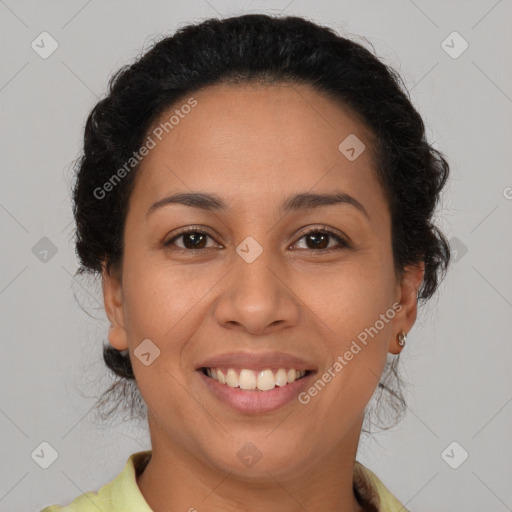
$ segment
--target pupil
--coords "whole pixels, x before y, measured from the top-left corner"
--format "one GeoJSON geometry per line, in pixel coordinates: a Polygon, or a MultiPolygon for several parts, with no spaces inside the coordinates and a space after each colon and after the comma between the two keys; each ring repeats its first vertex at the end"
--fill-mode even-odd
{"type": "Polygon", "coordinates": [[[204,241],[204,236],[201,234],[197,233],[193,233],[191,234],[186,234],[184,238],[184,245],[188,248],[195,248],[193,249],[199,248],[199,245],[201,241],[200,239],[203,238],[203,243],[204,241]],[[192,240],[192,247],[188,247],[187,240],[192,240]]]}
{"type": "MultiPolygon", "coordinates": [[[[199,233],[192,233],[184,235],[184,243],[187,248],[193,248],[195,249],[204,247],[204,235],[199,233]],[[190,242],[192,243],[187,243],[187,241],[190,242]],[[188,247],[191,245],[193,247],[188,247]]],[[[319,248],[323,249],[328,247],[328,236],[323,233],[316,233],[308,235],[308,240],[313,243],[311,245],[315,248],[319,248]]]]}
{"type": "Polygon", "coordinates": [[[315,233],[317,234],[313,234],[309,235],[309,239],[314,241],[312,246],[317,248],[319,247],[322,249],[326,248],[328,244],[328,238],[325,234],[321,234],[315,233]],[[325,243],[327,240],[327,244],[325,243]]]}

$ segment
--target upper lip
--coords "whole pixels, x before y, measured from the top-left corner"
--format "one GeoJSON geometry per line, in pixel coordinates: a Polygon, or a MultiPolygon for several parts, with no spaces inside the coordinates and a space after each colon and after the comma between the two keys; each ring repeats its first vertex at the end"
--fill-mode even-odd
{"type": "Polygon", "coordinates": [[[315,366],[302,358],[281,352],[268,352],[254,353],[246,352],[234,352],[224,353],[207,359],[201,362],[197,369],[223,367],[243,369],[248,369],[256,371],[261,371],[267,369],[278,369],[283,368],[303,370],[316,370],[315,366]]]}

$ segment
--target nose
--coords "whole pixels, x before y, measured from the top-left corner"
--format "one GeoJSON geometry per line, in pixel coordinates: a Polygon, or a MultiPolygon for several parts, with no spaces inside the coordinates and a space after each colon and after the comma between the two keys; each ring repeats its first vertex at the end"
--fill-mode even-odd
{"type": "Polygon", "coordinates": [[[277,261],[274,256],[264,251],[250,264],[236,254],[232,270],[226,275],[221,294],[216,302],[214,316],[221,327],[243,331],[256,335],[262,335],[271,333],[277,330],[296,325],[300,315],[300,301],[291,288],[286,278],[286,270],[277,261]]]}

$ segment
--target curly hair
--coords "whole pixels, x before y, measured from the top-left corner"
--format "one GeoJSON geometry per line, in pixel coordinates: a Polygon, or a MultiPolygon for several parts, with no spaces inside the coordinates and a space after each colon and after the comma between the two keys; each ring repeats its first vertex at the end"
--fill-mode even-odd
{"type": "MultiPolygon", "coordinates": [[[[448,267],[451,254],[447,240],[433,222],[433,215],[449,173],[449,166],[443,155],[426,141],[424,121],[410,102],[409,94],[398,73],[360,44],[339,35],[333,30],[297,16],[275,17],[262,14],[251,14],[222,19],[210,19],[178,29],[174,35],[162,38],[133,63],[122,68],[110,78],[108,93],[90,112],[85,127],[83,155],[78,160],[73,196],[76,227],[76,251],[80,261],[79,273],[101,274],[103,261],[109,271],[121,264],[123,251],[123,230],[137,165],[104,197],[98,198],[98,191],[113,173],[127,162],[140,147],[152,126],[164,112],[186,96],[209,85],[225,84],[274,83],[307,84],[353,112],[375,137],[372,151],[376,158],[376,173],[388,203],[391,217],[393,262],[397,278],[402,277],[405,266],[425,262],[424,278],[417,299],[425,303],[435,292],[448,267]]],[[[108,344],[103,347],[104,361],[118,380],[103,393],[98,406],[113,402],[113,408],[103,416],[108,417],[123,401],[133,409],[138,390],[127,351],[120,352],[108,344]]],[[[399,356],[388,359],[378,390],[388,394],[397,418],[403,414],[405,404],[397,371],[399,356]]]]}

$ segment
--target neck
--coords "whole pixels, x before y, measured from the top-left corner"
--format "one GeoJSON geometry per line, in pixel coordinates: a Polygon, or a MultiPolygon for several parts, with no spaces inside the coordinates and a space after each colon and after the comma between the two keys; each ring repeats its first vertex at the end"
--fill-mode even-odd
{"type": "Polygon", "coordinates": [[[364,512],[355,496],[353,488],[353,470],[362,421],[358,421],[341,443],[332,450],[327,457],[311,458],[300,469],[293,472],[266,471],[257,478],[247,477],[234,471],[224,471],[215,466],[202,454],[193,454],[163,435],[156,422],[149,417],[152,446],[152,457],[142,474],[137,477],[137,483],[141,492],[153,512],[162,512],[170,510],[196,511],[207,510],[220,510],[228,512],[317,512],[364,512]]]}

